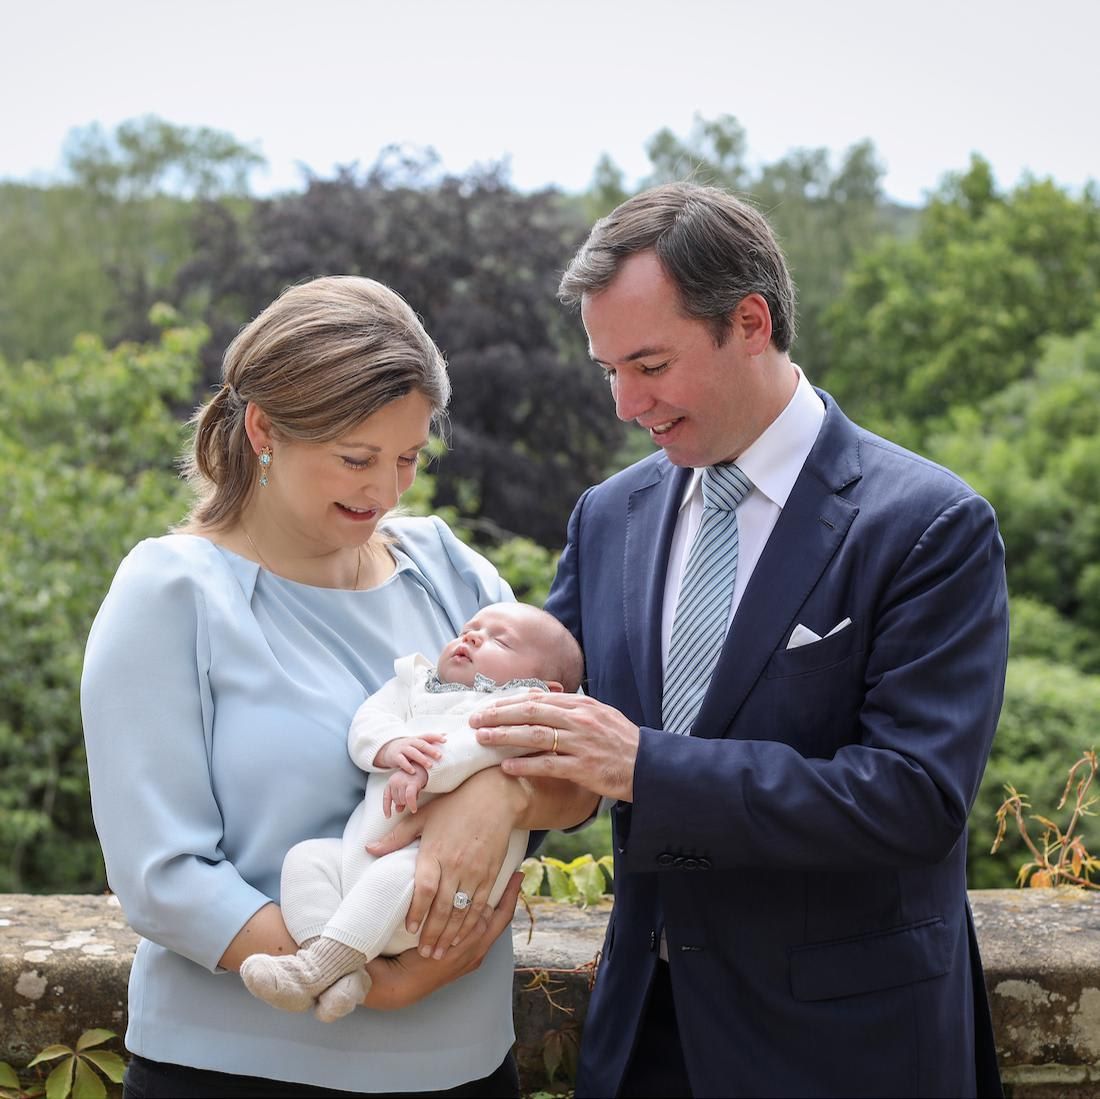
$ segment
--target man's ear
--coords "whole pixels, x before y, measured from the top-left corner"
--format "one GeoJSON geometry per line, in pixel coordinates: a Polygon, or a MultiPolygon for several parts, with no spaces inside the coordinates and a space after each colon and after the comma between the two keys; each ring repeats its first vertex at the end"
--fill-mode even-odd
{"type": "Polygon", "coordinates": [[[556,693],[560,693],[564,692],[564,688],[561,682],[555,681],[547,681],[546,684],[550,691],[556,693]]]}
{"type": "Polygon", "coordinates": [[[753,293],[748,295],[738,304],[731,317],[734,334],[741,339],[748,354],[755,356],[763,354],[771,343],[773,329],[769,305],[760,293],[753,293]]]}
{"type": "Polygon", "coordinates": [[[245,430],[253,450],[257,455],[265,447],[272,447],[273,438],[270,421],[266,413],[257,405],[250,401],[246,407],[244,419],[245,430]]]}

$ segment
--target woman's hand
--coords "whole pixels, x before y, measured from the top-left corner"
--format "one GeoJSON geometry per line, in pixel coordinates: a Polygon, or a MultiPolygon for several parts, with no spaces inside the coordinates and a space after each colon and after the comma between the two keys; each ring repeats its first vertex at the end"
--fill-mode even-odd
{"type": "Polygon", "coordinates": [[[367,846],[371,854],[379,856],[401,848],[420,836],[420,849],[416,865],[414,894],[405,924],[412,935],[422,926],[419,950],[421,957],[441,960],[451,948],[463,943],[474,931],[477,921],[487,917],[488,897],[503,864],[510,834],[527,812],[530,788],[493,767],[475,774],[450,793],[437,798],[403,821],[384,839],[367,846]],[[471,898],[467,908],[456,908],[452,902],[459,891],[471,898]]]}
{"type": "Polygon", "coordinates": [[[513,875],[495,910],[485,910],[474,920],[472,929],[457,947],[448,951],[442,960],[425,959],[413,948],[396,957],[377,957],[366,966],[373,985],[364,1002],[366,1007],[382,1010],[392,1010],[408,1006],[422,999],[443,986],[477,969],[496,939],[510,927],[518,899],[522,876],[518,873],[513,875]]]}

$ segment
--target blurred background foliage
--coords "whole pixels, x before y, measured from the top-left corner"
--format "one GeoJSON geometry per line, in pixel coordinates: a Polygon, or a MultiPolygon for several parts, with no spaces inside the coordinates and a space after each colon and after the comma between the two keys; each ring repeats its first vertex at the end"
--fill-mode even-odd
{"type": "MultiPolygon", "coordinates": [[[[268,198],[250,193],[250,174],[263,160],[227,133],[141,117],[109,133],[96,125],[73,132],[65,149],[66,177],[55,184],[0,183],[0,691],[0,891],[77,891],[103,888],[104,877],[88,806],[77,689],[87,630],[120,559],[136,540],[164,532],[187,511],[187,494],[175,471],[187,415],[216,385],[221,354],[236,331],[287,285],[326,272],[370,274],[407,296],[447,355],[455,385],[449,437],[405,501],[413,511],[439,513],[495,561],[521,598],[540,603],[548,590],[571,506],[584,488],[651,449],[644,434],[618,425],[599,373],[587,360],[583,329],[554,301],[558,276],[594,219],[649,183],[685,177],[731,188],[762,208],[777,229],[799,287],[800,308],[794,359],[858,421],[948,465],[993,501],[1008,551],[1013,637],[1005,706],[989,767],[971,819],[970,885],[1012,885],[1020,845],[988,857],[1003,782],[1010,781],[1050,815],[1071,763],[1100,736],[1100,198],[1092,186],[1077,194],[1035,178],[1001,190],[981,157],[945,180],[920,210],[887,201],[874,148],[861,142],[836,159],[823,149],[798,149],[773,164],[754,165],[740,124],[729,116],[696,118],[688,134],[660,130],[646,146],[652,173],[631,187],[609,157],[599,160],[586,193],[519,192],[499,165],[453,176],[430,150],[390,147],[367,170],[351,164],[327,178],[305,175],[300,189],[268,198]]],[[[562,858],[608,850],[606,818],[543,849],[562,858]]]]}

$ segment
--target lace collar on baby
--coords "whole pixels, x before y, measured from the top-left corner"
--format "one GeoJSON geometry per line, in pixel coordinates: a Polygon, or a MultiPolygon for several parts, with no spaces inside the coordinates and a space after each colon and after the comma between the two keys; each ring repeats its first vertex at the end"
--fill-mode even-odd
{"type": "Polygon", "coordinates": [[[549,687],[546,682],[536,678],[520,678],[512,679],[502,684],[497,684],[495,680],[480,673],[475,673],[473,686],[458,683],[442,682],[434,669],[428,675],[425,682],[425,690],[431,693],[445,693],[463,691],[474,691],[484,693],[516,688],[537,689],[549,692],[549,687]]]}

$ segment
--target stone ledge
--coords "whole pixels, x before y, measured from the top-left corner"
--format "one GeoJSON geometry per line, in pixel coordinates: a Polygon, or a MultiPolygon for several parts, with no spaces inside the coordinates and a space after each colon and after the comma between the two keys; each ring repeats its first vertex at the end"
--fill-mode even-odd
{"type": "MultiPolygon", "coordinates": [[[[1061,889],[972,891],[970,895],[985,967],[1005,1085],[1014,1099],[1092,1099],[1100,1095],[1100,894],[1061,889]]],[[[136,941],[114,896],[32,895],[0,895],[0,1059],[22,1064],[47,1043],[72,1040],[85,1028],[102,1025],[121,1032],[125,1029],[127,976],[136,941]]],[[[539,898],[532,902],[534,926],[521,906],[512,926],[516,951],[515,1012],[519,1054],[526,1087],[542,1085],[541,1048],[547,1032],[558,1031],[566,1045],[579,1034],[587,1005],[591,964],[601,944],[611,903],[584,910],[539,898]]]]}

